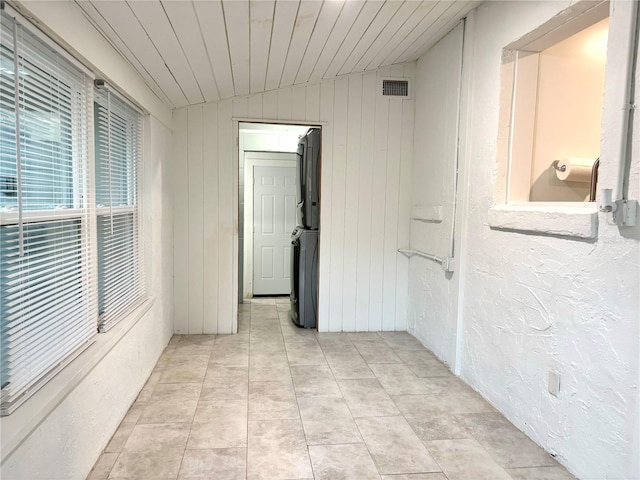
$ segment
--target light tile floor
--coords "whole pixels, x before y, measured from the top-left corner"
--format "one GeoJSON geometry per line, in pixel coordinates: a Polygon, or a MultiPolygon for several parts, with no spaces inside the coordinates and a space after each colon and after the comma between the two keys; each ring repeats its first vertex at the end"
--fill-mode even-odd
{"type": "Polygon", "coordinates": [[[240,306],[238,335],[173,336],[146,384],[90,474],[89,479],[247,479],[251,480],[302,479],[352,480],[367,479],[406,480],[565,480],[574,478],[443,365],[411,335],[402,332],[384,333],[317,333],[295,327],[288,318],[288,298],[260,299],[240,306]]]}

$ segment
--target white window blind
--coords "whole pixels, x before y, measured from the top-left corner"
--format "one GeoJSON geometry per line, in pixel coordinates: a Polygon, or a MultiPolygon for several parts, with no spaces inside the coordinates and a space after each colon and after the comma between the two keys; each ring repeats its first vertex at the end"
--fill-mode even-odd
{"type": "Polygon", "coordinates": [[[95,91],[94,119],[95,123],[96,175],[96,195],[98,234],[99,331],[106,331],[142,302],[145,296],[139,213],[138,183],[141,169],[141,114],[108,89],[104,88],[95,91]]]}
{"type": "Polygon", "coordinates": [[[6,416],[90,344],[96,332],[95,260],[92,256],[91,237],[95,227],[95,217],[89,156],[89,131],[92,107],[91,81],[83,72],[4,11],[0,15],[0,285],[1,382],[0,413],[6,416]]]}

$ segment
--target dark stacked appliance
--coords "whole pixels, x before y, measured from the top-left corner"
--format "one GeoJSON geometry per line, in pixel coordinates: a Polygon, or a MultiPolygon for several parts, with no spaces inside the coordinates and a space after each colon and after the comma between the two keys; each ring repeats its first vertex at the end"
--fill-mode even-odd
{"type": "Polygon", "coordinates": [[[317,322],[318,290],[318,251],[320,208],[320,156],[321,134],[320,128],[310,128],[300,140],[298,145],[296,166],[297,200],[297,225],[292,234],[291,263],[291,318],[296,325],[306,328],[316,328],[317,322]]]}

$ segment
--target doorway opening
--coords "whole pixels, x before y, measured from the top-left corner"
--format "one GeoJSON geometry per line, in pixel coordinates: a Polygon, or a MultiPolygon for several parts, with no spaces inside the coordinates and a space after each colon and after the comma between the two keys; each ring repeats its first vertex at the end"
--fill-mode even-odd
{"type": "Polygon", "coordinates": [[[295,169],[299,142],[312,128],[319,128],[311,125],[239,122],[239,139],[238,143],[239,161],[239,199],[238,300],[240,304],[275,298],[282,304],[287,303],[292,289],[292,233],[300,223],[299,205],[296,199],[300,194],[298,173],[295,169]]]}

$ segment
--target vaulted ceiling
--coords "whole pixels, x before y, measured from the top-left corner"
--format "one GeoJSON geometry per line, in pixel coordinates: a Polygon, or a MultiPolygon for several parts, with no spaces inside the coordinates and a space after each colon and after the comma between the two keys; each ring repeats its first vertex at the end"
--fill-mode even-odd
{"type": "Polygon", "coordinates": [[[433,45],[478,3],[474,0],[439,1],[397,0],[193,0],[75,0],[90,20],[122,55],[127,58],[158,96],[167,104],[176,107],[318,81],[342,75],[415,60],[433,45]]]}

